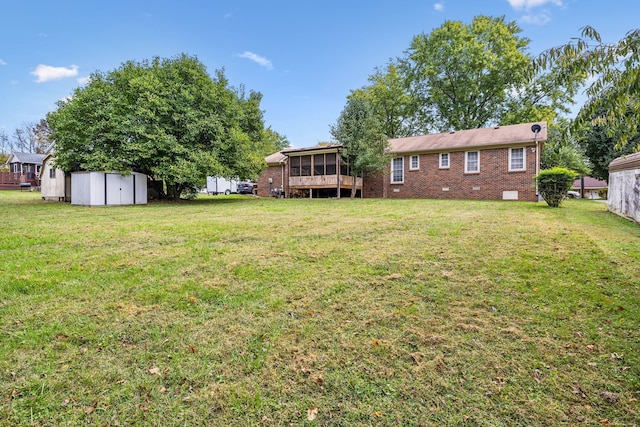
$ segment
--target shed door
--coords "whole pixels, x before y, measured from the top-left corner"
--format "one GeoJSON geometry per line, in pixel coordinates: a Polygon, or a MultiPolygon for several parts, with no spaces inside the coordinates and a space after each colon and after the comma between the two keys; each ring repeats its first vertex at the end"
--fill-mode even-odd
{"type": "Polygon", "coordinates": [[[106,205],[125,205],[134,203],[133,192],[133,175],[125,176],[118,174],[105,174],[106,176],[105,184],[106,188],[106,205]]]}

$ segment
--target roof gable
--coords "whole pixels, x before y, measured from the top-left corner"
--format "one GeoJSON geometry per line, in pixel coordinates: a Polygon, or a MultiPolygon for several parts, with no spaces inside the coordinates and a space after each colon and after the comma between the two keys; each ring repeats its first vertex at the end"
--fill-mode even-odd
{"type": "Polygon", "coordinates": [[[406,153],[437,151],[458,151],[473,148],[486,148],[490,147],[520,145],[537,141],[542,142],[547,141],[547,126],[545,121],[537,123],[531,123],[466,130],[411,137],[399,138],[389,140],[391,148],[390,152],[399,154],[406,153]],[[537,135],[532,131],[532,126],[537,124],[541,128],[537,135]]]}
{"type": "Polygon", "coordinates": [[[269,165],[280,164],[285,163],[287,156],[285,155],[281,152],[277,152],[275,153],[270,155],[266,157],[265,158],[265,162],[269,165]]]}

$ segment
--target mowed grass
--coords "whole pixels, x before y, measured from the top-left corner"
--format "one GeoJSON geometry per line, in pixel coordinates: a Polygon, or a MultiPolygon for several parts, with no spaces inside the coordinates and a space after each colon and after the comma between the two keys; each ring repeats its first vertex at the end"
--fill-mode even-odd
{"type": "Polygon", "coordinates": [[[5,425],[201,425],[205,426],[256,425],[466,425],[470,426],[591,425],[637,425],[640,414],[640,226],[609,213],[603,203],[568,199],[559,210],[533,203],[421,200],[281,200],[250,197],[206,197],[190,202],[121,207],[83,207],[40,201],[37,193],[0,192],[0,424],[5,425]]]}

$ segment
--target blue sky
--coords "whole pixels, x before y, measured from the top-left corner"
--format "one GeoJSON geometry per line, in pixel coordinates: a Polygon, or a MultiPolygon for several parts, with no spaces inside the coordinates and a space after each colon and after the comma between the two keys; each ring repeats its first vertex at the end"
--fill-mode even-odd
{"type": "Polygon", "coordinates": [[[414,35],[430,32],[447,20],[459,20],[469,24],[475,15],[505,16],[507,20],[516,22],[523,30],[521,35],[531,40],[529,52],[535,54],[579,36],[580,28],[586,25],[594,26],[606,41],[615,42],[638,25],[640,2],[609,0],[399,0],[392,1],[362,0],[270,0],[115,0],[98,2],[91,0],[1,0],[0,8],[0,129],[9,135],[24,123],[37,122],[56,107],[55,102],[70,95],[75,87],[84,84],[92,71],[111,71],[126,61],[175,56],[181,53],[197,56],[211,74],[222,67],[232,85],[262,92],[266,124],[287,137],[294,147],[304,147],[330,140],[329,126],[336,121],[350,91],[363,86],[376,67],[381,67],[408,48],[414,35]]]}

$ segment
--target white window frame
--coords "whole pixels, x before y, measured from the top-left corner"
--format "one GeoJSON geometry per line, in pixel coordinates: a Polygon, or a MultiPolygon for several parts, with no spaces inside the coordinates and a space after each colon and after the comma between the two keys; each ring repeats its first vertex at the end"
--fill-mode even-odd
{"type": "Polygon", "coordinates": [[[469,151],[465,152],[465,173],[470,174],[475,174],[480,173],[480,152],[479,150],[475,150],[473,151],[469,151]],[[472,153],[477,153],[477,169],[473,170],[469,170],[469,155],[472,153]]]}
{"type": "Polygon", "coordinates": [[[442,169],[450,169],[451,157],[450,153],[439,153],[439,168],[442,169]],[[445,156],[446,154],[447,164],[445,165],[443,165],[443,156],[445,156]]]}
{"type": "Polygon", "coordinates": [[[404,183],[404,157],[396,157],[391,159],[390,177],[392,185],[393,184],[400,184],[404,183]],[[396,160],[400,160],[400,170],[401,180],[395,180],[394,171],[394,163],[396,160]]]}
{"type": "Polygon", "coordinates": [[[419,170],[420,168],[420,156],[418,155],[411,155],[409,159],[409,170],[419,170]],[[414,158],[416,161],[416,165],[415,168],[413,164],[414,162],[414,158]]]}
{"type": "Polygon", "coordinates": [[[509,148],[509,163],[508,170],[511,171],[526,171],[526,147],[515,147],[513,148],[509,148]],[[522,167],[520,168],[514,168],[513,165],[513,151],[516,150],[522,150],[522,167]]]}

